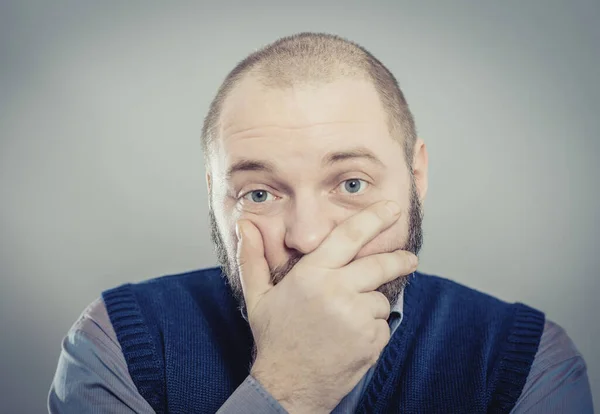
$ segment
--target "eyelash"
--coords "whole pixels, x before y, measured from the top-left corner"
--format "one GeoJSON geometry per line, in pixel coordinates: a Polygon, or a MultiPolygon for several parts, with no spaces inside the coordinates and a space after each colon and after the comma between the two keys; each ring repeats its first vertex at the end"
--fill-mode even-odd
{"type": "MultiPolygon", "coordinates": [[[[359,181],[363,183],[366,187],[365,189],[361,189],[359,193],[348,193],[351,197],[355,197],[361,195],[371,184],[365,180],[357,178],[350,178],[343,181],[337,185],[337,189],[338,188],[346,183],[350,181],[359,181]]],[[[242,195],[239,199],[246,199],[251,202],[255,204],[262,204],[265,202],[254,202],[248,198],[253,192],[262,191],[274,197],[275,197],[270,191],[263,189],[255,189],[247,192],[242,195]]],[[[268,201],[273,201],[271,200],[265,200],[268,201]]]]}

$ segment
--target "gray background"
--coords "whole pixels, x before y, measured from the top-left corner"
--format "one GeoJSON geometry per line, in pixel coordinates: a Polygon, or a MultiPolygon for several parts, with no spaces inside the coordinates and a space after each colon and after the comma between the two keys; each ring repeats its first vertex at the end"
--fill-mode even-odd
{"type": "Polygon", "coordinates": [[[596,406],[600,406],[600,325],[598,313],[600,254],[598,177],[600,114],[600,1],[547,1],[293,2],[143,3],[123,2],[33,2],[3,0],[0,9],[0,333],[0,411],[10,413],[44,412],[46,395],[55,369],[62,338],[84,307],[106,287],[214,264],[207,228],[207,201],[199,139],[202,120],[211,98],[228,70],[248,53],[280,36],[308,30],[337,33],[364,44],[396,74],[415,114],[420,134],[428,144],[431,166],[421,270],[438,274],[510,301],[522,301],[540,309],[565,328],[587,360],[596,406]]]}

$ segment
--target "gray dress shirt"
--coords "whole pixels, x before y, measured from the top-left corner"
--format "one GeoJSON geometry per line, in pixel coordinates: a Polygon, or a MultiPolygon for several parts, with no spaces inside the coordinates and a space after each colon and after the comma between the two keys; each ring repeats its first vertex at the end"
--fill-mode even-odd
{"type": "MultiPolygon", "coordinates": [[[[48,399],[49,412],[53,414],[110,413],[125,413],[148,414],[155,412],[139,393],[129,374],[126,362],[103,302],[100,297],[86,309],[64,338],[57,368],[48,399]]],[[[583,358],[563,329],[552,321],[546,321],[539,348],[522,392],[512,413],[566,413],[593,414],[592,400],[586,366],[583,358]]],[[[217,412],[221,414],[257,413],[286,413],[284,409],[250,374],[217,412]]],[[[337,414],[354,412],[373,374],[373,366],[348,395],[344,397],[332,413],[337,414]]],[[[401,325],[403,305],[402,293],[393,307],[389,322],[392,334],[401,325]]]]}

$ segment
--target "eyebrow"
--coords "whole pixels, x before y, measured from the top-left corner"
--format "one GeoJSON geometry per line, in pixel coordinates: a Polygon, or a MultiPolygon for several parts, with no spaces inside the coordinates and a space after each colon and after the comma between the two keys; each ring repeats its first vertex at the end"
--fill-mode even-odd
{"type": "Polygon", "coordinates": [[[358,147],[348,150],[342,151],[338,151],[327,154],[323,159],[323,165],[326,166],[330,165],[347,160],[356,159],[365,159],[379,165],[379,166],[384,167],[384,164],[372,151],[365,147],[358,147]]]}
{"type": "Polygon", "coordinates": [[[232,177],[232,176],[239,172],[246,171],[256,171],[269,173],[273,174],[276,170],[275,166],[271,162],[253,160],[247,159],[242,159],[237,161],[228,168],[226,177],[229,181],[232,177]]]}
{"type": "MultiPolygon", "coordinates": [[[[384,163],[371,151],[365,147],[359,147],[348,150],[332,152],[323,157],[322,166],[330,166],[343,161],[355,159],[365,159],[374,163],[384,168],[384,163]]],[[[237,161],[228,168],[226,176],[229,181],[237,172],[248,171],[263,172],[273,174],[278,170],[271,162],[247,159],[242,159],[237,161]]]]}

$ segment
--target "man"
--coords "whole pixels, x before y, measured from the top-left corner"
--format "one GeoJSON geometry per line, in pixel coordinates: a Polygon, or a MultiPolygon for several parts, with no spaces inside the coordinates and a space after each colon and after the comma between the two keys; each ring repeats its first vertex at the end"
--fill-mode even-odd
{"type": "Polygon", "coordinates": [[[417,138],[413,117],[393,75],[364,48],[336,36],[306,33],[284,38],[248,56],[228,76],[213,101],[204,124],[202,140],[206,164],[212,234],[221,266],[119,287],[106,292],[85,311],[67,335],[49,397],[50,413],[154,413],[329,413],[371,412],[378,413],[514,413],[593,412],[584,360],[562,328],[544,318],[544,314],[523,304],[509,304],[445,279],[416,272],[421,241],[422,204],[427,192],[428,155],[423,141],[417,138]]]}

